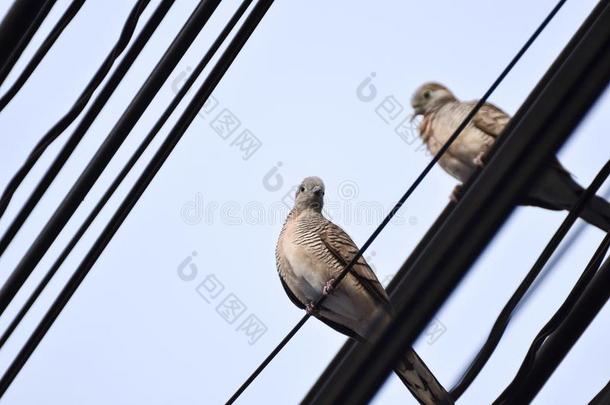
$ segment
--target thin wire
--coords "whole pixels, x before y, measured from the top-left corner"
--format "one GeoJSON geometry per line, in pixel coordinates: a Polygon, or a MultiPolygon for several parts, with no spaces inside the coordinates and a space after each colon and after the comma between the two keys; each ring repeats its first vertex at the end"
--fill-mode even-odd
{"type": "Polygon", "coordinates": [[[194,9],[180,30],[165,51],[111,130],[52,215],[32,243],[0,289],[0,315],[4,312],[35,268],[72,216],[96,182],[159,91],[179,62],[191,46],[222,0],[201,0],[194,9]]]}
{"type": "MultiPolygon", "coordinates": [[[[520,306],[522,306],[528,302],[529,298],[534,292],[537,289],[538,285],[542,285],[555,267],[561,261],[565,255],[588,227],[589,223],[582,221],[572,228],[574,228],[565,239],[564,241],[551,258],[536,280],[521,301],[520,306]]],[[[606,200],[610,197],[610,187],[606,187],[604,191],[597,194],[601,197],[606,200]]]]}
{"type": "Polygon", "coordinates": [[[473,382],[493,353],[505,331],[510,321],[511,316],[522,299],[536,279],[552,255],[577,219],[579,214],[584,208],[586,204],[604,182],[610,169],[610,161],[601,170],[590,185],[581,195],[540,255],[498,316],[487,339],[459,381],[449,392],[456,401],[473,382]]]}
{"type": "Polygon", "coordinates": [[[516,379],[521,378],[529,373],[535,359],[536,354],[548,336],[555,332],[584,292],[599,269],[607,253],[610,246],[610,233],[607,233],[575,285],[565,300],[557,311],[545,325],[533,341],[525,357],[522,365],[517,373],[516,379]]]}
{"type": "Polygon", "coordinates": [[[0,99],[0,113],[17,93],[25,83],[61,34],[78,12],[86,0],[73,0],[73,1],[56,24],[38,49],[35,53],[30,61],[14,83],[0,99]]]}
{"type": "Polygon", "coordinates": [[[125,165],[115,178],[102,197],[71,239],[37,287],[0,337],[0,349],[1,349],[47,285],[51,280],[80,239],[130,171],[136,163],[192,86],[195,81],[228,36],[253,0],[245,0],[240,6],[215,40],[179,91],[125,165]]]}
{"type": "MultiPolygon", "coordinates": [[[[0,197],[0,219],[4,213],[17,189],[49,145],[75,120],[85,107],[95,91],[110,70],[114,62],[122,52],[128,44],[135,30],[139,18],[150,0],[138,0],[129,15],[117,42],[93,77],[68,112],[47,132],[30,153],[27,159],[11,179],[0,197]]],[[[0,240],[0,257],[19,230],[65,162],[82,136],[81,134],[75,142],[68,142],[75,145],[70,149],[62,149],[59,156],[61,160],[56,159],[11,223],[7,230],[0,240]],[[68,150],[67,156],[64,150],[68,150]]],[[[80,132],[75,131],[73,136],[80,132]]],[[[102,104],[97,111],[101,110],[102,104]]]]}
{"type": "MultiPolygon", "coordinates": [[[[331,290],[335,289],[340,282],[347,274],[381,232],[387,225],[410,196],[421,183],[434,166],[476,114],[479,110],[524,54],[561,8],[567,0],[560,0],[532,35],[517,53],[466,117],[443,146],[422,171],[389,213],[341,272],[331,283],[331,290]]],[[[233,401],[239,397],[264,368],[259,366],[246,381],[242,384],[231,398],[233,401]]],[[[292,336],[298,331],[309,317],[308,313],[297,323],[288,334],[292,336]]],[[[276,347],[264,361],[265,367],[280,350],[276,347]]],[[[317,307],[326,299],[327,295],[321,295],[313,304],[314,309],[317,307]]]]}
{"type": "Polygon", "coordinates": [[[273,2],[273,0],[259,0],[253,8],[208,75],[160,147],[130,190],[113,216],[52,304],[15,358],[11,363],[0,380],[0,398],[4,395],[12,382],[46,334],[74,293],[78,288],[104,249],[170,154],[235,59],[246,42],[260,22],[273,2]]]}
{"type": "MultiPolygon", "coordinates": [[[[565,300],[560,307],[535,337],[516,375],[513,380],[498,399],[510,397],[512,392],[529,373],[535,364],[536,355],[547,338],[562,324],[593,279],[596,273],[599,269],[610,246],[610,232],[608,232],[602,241],[573,288],[570,292],[565,300]]],[[[606,173],[604,173],[604,180],[610,173],[610,162],[606,164],[606,173]]]]}
{"type": "Polygon", "coordinates": [[[108,134],[50,218],[38,234],[5,282],[0,288],[0,315],[4,312],[46,252],[65,226],[114,156],[159,91],[179,62],[191,46],[222,0],[201,0],[194,9],[180,30],[167,48],[108,134]]]}
{"type": "Polygon", "coordinates": [[[309,313],[304,316],[301,319],[273,350],[263,361],[257,368],[231,397],[226,403],[228,405],[234,403],[243,392],[256,378],[273,359],[302,327],[310,317],[309,313]]]}
{"type": "MultiPolygon", "coordinates": [[[[0,349],[1,349],[30,309],[49,282],[82,236],[109,199],[133,165],[137,162],[137,158],[132,158],[123,169],[111,185],[100,201],[95,207],[65,248],[20,310],[5,330],[0,338],[0,349]]],[[[163,19],[173,4],[175,0],[164,0],[158,7],[153,14],[142,30],[139,37],[135,39],[134,47],[142,49],[139,44],[147,41],[163,19]]],[[[152,137],[160,128],[165,120],[159,119],[155,127],[147,137],[145,142],[138,149],[137,154],[141,155],[152,139],[152,137]]]]}

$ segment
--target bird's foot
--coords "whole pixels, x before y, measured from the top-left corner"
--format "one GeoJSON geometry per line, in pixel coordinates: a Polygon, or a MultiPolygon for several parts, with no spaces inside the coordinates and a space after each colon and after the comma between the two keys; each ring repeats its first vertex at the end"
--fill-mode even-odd
{"type": "Polygon", "coordinates": [[[317,309],[314,304],[313,302],[310,302],[306,304],[306,310],[307,314],[311,315],[315,315],[317,313],[317,309]]]}
{"type": "Polygon", "coordinates": [[[329,295],[333,290],[333,288],[334,278],[332,278],[326,282],[324,286],[322,291],[323,295],[329,295]]]}
{"type": "Polygon", "coordinates": [[[486,159],[487,151],[481,151],[473,160],[473,164],[478,167],[479,167],[483,168],[486,163],[486,159]]]}
{"type": "Polygon", "coordinates": [[[459,185],[456,185],[452,192],[450,196],[450,200],[456,204],[461,197],[462,195],[463,188],[462,184],[457,184],[459,185]]]}

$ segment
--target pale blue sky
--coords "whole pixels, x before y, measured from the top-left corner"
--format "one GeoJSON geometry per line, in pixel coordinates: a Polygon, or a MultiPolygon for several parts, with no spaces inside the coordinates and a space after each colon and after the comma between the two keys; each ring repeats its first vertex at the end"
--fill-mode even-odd
{"type": "MultiPolygon", "coordinates": [[[[479,0],[411,2],[399,1],[295,1],[277,0],[215,92],[216,106],[196,119],[1,402],[9,404],[222,404],[303,315],[286,297],[275,270],[274,249],[283,213],[280,201],[303,176],[318,175],[326,181],[330,215],[361,245],[378,224],[378,207],[388,211],[430,159],[417,142],[404,142],[392,128],[409,113],[408,100],[413,89],[428,79],[443,82],[464,100],[480,97],[554,5],[554,0],[497,2],[479,0]],[[209,125],[223,109],[229,109],[242,125],[224,140],[209,125]],[[391,125],[376,115],[376,105],[392,94],[405,108],[391,125]],[[230,324],[215,309],[226,297],[237,297],[245,307],[239,317],[230,324]],[[254,314],[268,329],[253,345],[239,326],[254,314]],[[248,128],[263,145],[245,161],[237,139],[248,128]],[[359,99],[355,90],[373,72],[377,97],[368,103],[359,99]],[[196,292],[199,284],[212,288],[215,280],[225,286],[209,304],[196,292]],[[188,279],[188,256],[197,271],[192,281],[179,278],[179,265],[186,262],[181,274],[188,279]]],[[[416,343],[417,350],[447,389],[451,387],[486,336],[494,319],[566,214],[519,207],[436,318],[447,330],[432,343],[425,335],[416,343]]],[[[4,185],[39,138],[70,106],[113,44],[134,1],[88,1],[20,93],[0,115],[0,187],[4,185]]],[[[0,261],[0,282],[4,281],[79,174],[196,4],[195,0],[178,0],[56,181],[0,261]]],[[[603,235],[597,229],[589,228],[515,317],[493,358],[460,402],[467,404],[490,403],[513,377],[533,336],[563,300],[603,235]]],[[[298,403],[346,339],[316,320],[311,320],[244,394],[238,403],[298,403]]],[[[397,270],[446,204],[455,181],[436,167],[389,227],[365,255],[385,282],[397,270]]],[[[182,74],[195,64],[239,2],[226,0],[171,76],[110,165],[25,286],[28,292],[51,264],[180,85],[182,74]]],[[[586,403],[610,378],[607,341],[609,312],[606,307],[537,397],[535,404],[586,403]]],[[[508,112],[513,114],[596,2],[592,0],[570,0],[491,99],[508,112]]],[[[159,143],[158,139],[66,262],[53,283],[0,354],[0,370],[4,370],[55,294],[83,257],[159,143]]],[[[610,100],[607,95],[560,153],[560,159],[583,185],[590,181],[609,155],[604,135],[610,121],[606,113],[610,100]]],[[[66,136],[50,149],[19,192],[0,223],[2,233],[66,136]]],[[[1,90],[5,91],[70,1],[59,0],[1,90]]],[[[380,404],[416,403],[393,376],[373,401],[380,404]]],[[[158,0],[153,0],[141,19],[147,19],[158,0]]],[[[0,14],[4,13],[11,1],[0,0],[0,14]]],[[[176,113],[162,132],[163,137],[177,118],[176,113]]],[[[6,315],[14,314],[18,305],[12,305],[6,315]]]]}

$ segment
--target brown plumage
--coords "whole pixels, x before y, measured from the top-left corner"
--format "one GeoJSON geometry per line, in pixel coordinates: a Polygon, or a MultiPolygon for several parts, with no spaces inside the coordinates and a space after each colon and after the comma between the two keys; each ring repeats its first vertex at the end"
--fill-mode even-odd
{"type": "MultiPolygon", "coordinates": [[[[501,134],[510,120],[510,116],[493,104],[485,103],[458,137],[439,160],[439,165],[446,171],[461,182],[466,182],[477,167],[483,165],[483,158],[491,146],[501,134]]],[[[415,115],[422,115],[423,119],[420,128],[420,135],[432,154],[436,154],[474,107],[476,102],[461,102],[443,85],[436,83],[427,83],[417,89],[411,100],[415,115]]],[[[531,205],[553,210],[570,210],[584,190],[555,158],[546,168],[539,179],[531,188],[522,204],[531,205]]],[[[606,232],[610,231],[610,204],[596,195],[580,214],[583,219],[606,232]]]]}
{"type": "MultiPolygon", "coordinates": [[[[279,237],[276,250],[277,269],[283,286],[292,302],[301,309],[311,309],[310,305],[322,295],[331,283],[341,272],[358,251],[357,246],[342,229],[325,218],[322,214],[324,187],[323,182],[318,177],[307,177],[302,183],[296,194],[295,206],[288,216],[279,237]]],[[[327,297],[320,307],[315,309],[313,315],[336,330],[356,339],[365,341],[370,340],[377,330],[391,321],[392,309],[386,292],[365,259],[361,257],[346,276],[327,297]]],[[[397,374],[417,399],[424,404],[452,403],[447,393],[413,350],[409,349],[395,368],[397,374]]]]}

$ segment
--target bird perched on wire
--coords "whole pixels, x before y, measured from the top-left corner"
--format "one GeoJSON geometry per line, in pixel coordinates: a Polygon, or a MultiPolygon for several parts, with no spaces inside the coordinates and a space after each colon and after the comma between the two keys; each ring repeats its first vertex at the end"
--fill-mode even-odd
{"type": "MultiPolygon", "coordinates": [[[[361,341],[369,341],[374,333],[391,321],[392,309],[386,292],[367,262],[361,256],[343,279],[333,289],[333,282],[347,265],[358,253],[358,248],[345,231],[324,217],[322,213],[325,186],[319,177],[306,177],[296,191],[295,205],[285,221],[277,243],[276,252],[277,269],[284,289],[293,303],[340,332],[361,341]],[[323,295],[327,296],[319,307],[314,307],[314,303],[323,295]]],[[[398,362],[395,371],[415,397],[423,404],[452,404],[449,396],[416,353],[410,348],[398,362]]]]}
{"type": "MultiPolygon", "coordinates": [[[[510,116],[497,107],[489,103],[485,103],[466,127],[439,160],[439,165],[452,176],[465,183],[478,166],[483,166],[485,156],[491,146],[501,134],[510,120],[510,116]]],[[[475,106],[476,101],[465,102],[458,100],[448,88],[438,83],[426,83],[417,89],[411,99],[411,104],[414,110],[414,117],[422,115],[423,119],[419,127],[420,136],[432,154],[436,154],[475,106]]],[[[570,210],[584,190],[555,157],[546,167],[541,176],[530,189],[522,204],[536,206],[552,210],[570,210]]],[[[595,195],[580,213],[581,218],[606,232],[610,232],[610,203],[595,195]]],[[[460,191],[459,184],[452,194],[450,199],[457,201],[460,191]]]]}

